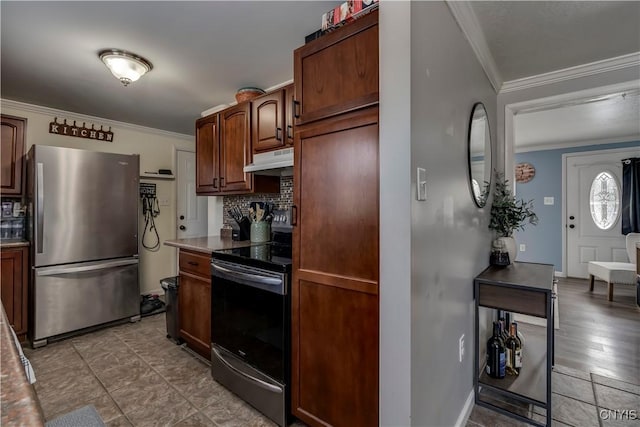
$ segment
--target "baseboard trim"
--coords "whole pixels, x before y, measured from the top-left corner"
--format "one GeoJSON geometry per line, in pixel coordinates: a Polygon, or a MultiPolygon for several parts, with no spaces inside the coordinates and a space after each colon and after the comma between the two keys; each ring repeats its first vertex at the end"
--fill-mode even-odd
{"type": "Polygon", "coordinates": [[[564,272],[560,271],[555,271],[554,274],[555,278],[556,277],[566,278],[567,276],[564,272]]]}
{"type": "Polygon", "coordinates": [[[455,427],[464,427],[467,423],[473,409],[475,401],[475,394],[473,388],[469,394],[466,401],[464,406],[457,420],[456,419],[455,427]]]}

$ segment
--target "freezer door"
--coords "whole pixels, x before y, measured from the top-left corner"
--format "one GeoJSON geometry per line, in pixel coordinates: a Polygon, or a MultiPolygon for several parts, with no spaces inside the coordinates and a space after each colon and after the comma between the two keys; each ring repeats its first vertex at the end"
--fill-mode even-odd
{"type": "Polygon", "coordinates": [[[140,315],[140,298],[138,276],[138,258],[125,258],[113,260],[73,264],[39,268],[34,269],[33,299],[34,303],[34,321],[33,340],[35,341],[116,320],[140,315]]]}
{"type": "Polygon", "coordinates": [[[44,266],[130,256],[138,253],[138,208],[139,156],[96,152],[58,147],[34,146],[28,157],[30,176],[30,198],[32,202],[34,266],[44,266]]]}

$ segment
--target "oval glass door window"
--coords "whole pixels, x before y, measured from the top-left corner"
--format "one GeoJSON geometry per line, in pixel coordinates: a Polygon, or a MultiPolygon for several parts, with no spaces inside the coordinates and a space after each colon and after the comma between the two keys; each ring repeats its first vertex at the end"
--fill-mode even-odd
{"type": "Polygon", "coordinates": [[[592,218],[597,227],[603,230],[607,230],[613,227],[617,220],[620,212],[620,189],[615,179],[611,173],[607,172],[601,172],[593,180],[590,191],[590,209],[592,218]]]}

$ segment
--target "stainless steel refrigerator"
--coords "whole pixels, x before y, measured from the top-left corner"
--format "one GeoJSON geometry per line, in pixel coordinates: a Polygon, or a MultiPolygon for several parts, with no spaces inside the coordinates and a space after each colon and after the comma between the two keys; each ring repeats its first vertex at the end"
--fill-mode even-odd
{"type": "Polygon", "coordinates": [[[68,148],[34,145],[27,154],[27,176],[32,268],[30,337],[35,348],[44,345],[53,337],[57,338],[82,329],[126,318],[137,320],[140,315],[140,299],[138,269],[138,232],[139,156],[104,153],[68,148]]]}

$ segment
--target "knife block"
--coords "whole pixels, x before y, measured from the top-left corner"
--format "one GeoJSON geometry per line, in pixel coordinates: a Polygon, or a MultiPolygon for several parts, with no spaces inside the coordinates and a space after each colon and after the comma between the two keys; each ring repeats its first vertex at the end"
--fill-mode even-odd
{"type": "Polygon", "coordinates": [[[250,240],[250,230],[251,224],[250,220],[246,217],[243,217],[240,223],[239,224],[239,238],[238,240],[242,241],[246,240],[250,240]]]}

